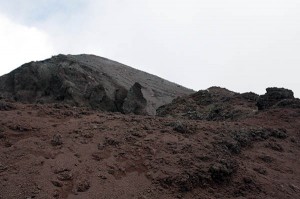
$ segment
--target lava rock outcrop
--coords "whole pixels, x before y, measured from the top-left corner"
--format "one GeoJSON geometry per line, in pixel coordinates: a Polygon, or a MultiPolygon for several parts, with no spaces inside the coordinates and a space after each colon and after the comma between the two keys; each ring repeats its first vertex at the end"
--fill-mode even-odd
{"type": "Polygon", "coordinates": [[[166,116],[185,119],[216,121],[231,120],[237,120],[252,116],[257,113],[257,111],[273,108],[300,108],[300,99],[295,98],[292,90],[281,88],[266,88],[267,93],[260,96],[252,92],[242,93],[236,93],[220,87],[212,87],[205,90],[201,90],[188,96],[183,97],[179,97],[173,100],[172,103],[162,106],[157,109],[157,116],[166,116]]]}
{"type": "Polygon", "coordinates": [[[216,87],[212,87],[206,90],[201,90],[195,93],[185,97],[181,97],[174,99],[172,103],[162,106],[157,109],[157,116],[169,116],[179,118],[199,120],[219,121],[222,120],[233,120],[253,114],[257,109],[256,102],[258,95],[251,93],[247,93],[241,94],[230,91],[224,88],[216,87]]]}
{"type": "MultiPolygon", "coordinates": [[[[258,99],[257,104],[258,109],[261,110],[267,109],[275,105],[281,101],[283,100],[287,100],[294,99],[294,94],[291,90],[283,88],[278,88],[272,87],[274,88],[267,88],[266,91],[267,91],[265,95],[261,95],[258,99]]],[[[283,102],[282,106],[284,104],[283,102]]]]}
{"type": "Polygon", "coordinates": [[[142,91],[142,87],[139,83],[135,83],[129,90],[123,104],[123,112],[126,113],[142,114],[146,114],[146,109],[147,102],[143,95],[142,91]]]}

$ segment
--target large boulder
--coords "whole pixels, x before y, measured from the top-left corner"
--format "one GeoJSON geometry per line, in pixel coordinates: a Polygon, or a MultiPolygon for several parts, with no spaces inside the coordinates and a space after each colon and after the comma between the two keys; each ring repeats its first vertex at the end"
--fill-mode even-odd
{"type": "Polygon", "coordinates": [[[116,89],[115,96],[115,105],[117,109],[118,110],[123,113],[124,113],[123,109],[123,105],[126,97],[127,97],[128,91],[124,88],[118,88],[120,89],[116,89]]]}
{"type": "Polygon", "coordinates": [[[273,88],[267,88],[266,91],[267,91],[266,94],[259,96],[257,103],[257,106],[259,110],[262,110],[267,109],[273,106],[279,102],[283,100],[290,99],[294,99],[294,94],[292,90],[281,88],[271,87],[273,88]]]}
{"type": "Polygon", "coordinates": [[[123,106],[123,110],[125,114],[131,113],[140,114],[146,114],[146,109],[147,102],[143,95],[142,90],[141,91],[142,87],[139,83],[136,82],[130,89],[128,92],[127,96],[124,101],[123,106]]]}
{"type": "Polygon", "coordinates": [[[106,92],[104,87],[102,85],[98,85],[93,87],[88,91],[86,96],[88,100],[90,105],[93,109],[97,109],[111,111],[119,111],[118,108],[115,103],[111,98],[109,98],[106,92]]]}

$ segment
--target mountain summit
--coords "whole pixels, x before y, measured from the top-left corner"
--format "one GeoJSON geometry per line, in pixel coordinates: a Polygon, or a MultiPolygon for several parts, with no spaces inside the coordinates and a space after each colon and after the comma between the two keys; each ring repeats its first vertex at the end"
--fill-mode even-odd
{"type": "Polygon", "coordinates": [[[8,74],[0,77],[0,87],[1,97],[13,99],[16,101],[32,103],[50,103],[63,102],[75,106],[81,106],[90,107],[97,110],[112,111],[116,111],[124,113],[144,114],[155,115],[157,108],[163,105],[171,102],[174,98],[193,93],[193,91],[158,77],[111,60],[93,55],[84,55],[59,55],[43,61],[33,62],[25,64],[8,74]]]}

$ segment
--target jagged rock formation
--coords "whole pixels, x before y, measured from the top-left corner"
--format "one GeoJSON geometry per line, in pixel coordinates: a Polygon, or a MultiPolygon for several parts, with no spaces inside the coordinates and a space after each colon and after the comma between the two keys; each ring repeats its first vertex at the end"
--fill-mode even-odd
{"type": "Polygon", "coordinates": [[[254,93],[250,92],[240,94],[228,90],[224,88],[212,87],[206,90],[201,90],[191,95],[174,99],[172,103],[162,106],[157,109],[157,116],[168,116],[180,118],[191,119],[215,121],[228,120],[236,120],[254,115],[259,110],[263,110],[273,108],[300,108],[300,99],[295,99],[292,91],[284,88],[267,88],[267,93],[260,96],[254,93]]]}
{"type": "MultiPolygon", "coordinates": [[[[283,100],[287,100],[294,99],[294,94],[292,90],[281,88],[276,88],[272,87],[274,88],[267,88],[266,91],[267,91],[265,95],[261,95],[258,99],[257,104],[258,109],[261,110],[267,109],[279,103],[283,100]]],[[[281,106],[280,104],[279,106],[281,106]]]]}
{"type": "Polygon", "coordinates": [[[128,92],[127,96],[124,100],[123,108],[123,112],[126,113],[145,114],[146,114],[146,110],[145,110],[147,103],[147,102],[142,93],[142,87],[139,83],[135,83],[130,89],[128,92]]]}
{"type": "Polygon", "coordinates": [[[170,102],[176,97],[192,93],[193,91],[155,76],[132,68],[110,60],[92,55],[59,55],[43,61],[27,63],[8,74],[0,77],[0,90],[2,98],[7,98],[22,102],[35,103],[52,103],[61,102],[76,106],[87,106],[97,110],[114,111],[129,113],[147,114],[154,115],[156,108],[170,102]]]}
{"type": "Polygon", "coordinates": [[[253,114],[257,110],[256,103],[258,96],[257,94],[250,92],[241,94],[230,91],[224,88],[216,87],[212,87],[206,90],[201,90],[195,93],[188,96],[174,99],[172,103],[162,106],[157,109],[157,116],[168,116],[180,118],[202,120],[208,120],[212,121],[221,120],[232,120],[237,119],[241,117],[246,117],[251,114],[253,114]]]}

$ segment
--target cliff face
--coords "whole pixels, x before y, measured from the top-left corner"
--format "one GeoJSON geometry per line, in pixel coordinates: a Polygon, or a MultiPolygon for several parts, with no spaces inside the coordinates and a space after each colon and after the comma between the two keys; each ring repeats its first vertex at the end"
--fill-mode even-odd
{"type": "Polygon", "coordinates": [[[110,60],[92,55],[59,55],[46,60],[37,62],[32,62],[25,64],[8,74],[0,77],[0,87],[1,97],[13,99],[16,101],[34,103],[50,103],[63,102],[75,106],[81,106],[90,107],[97,110],[112,111],[155,115],[156,109],[160,106],[171,102],[174,98],[188,94],[193,93],[193,91],[158,77],[135,69],[110,60]]]}

